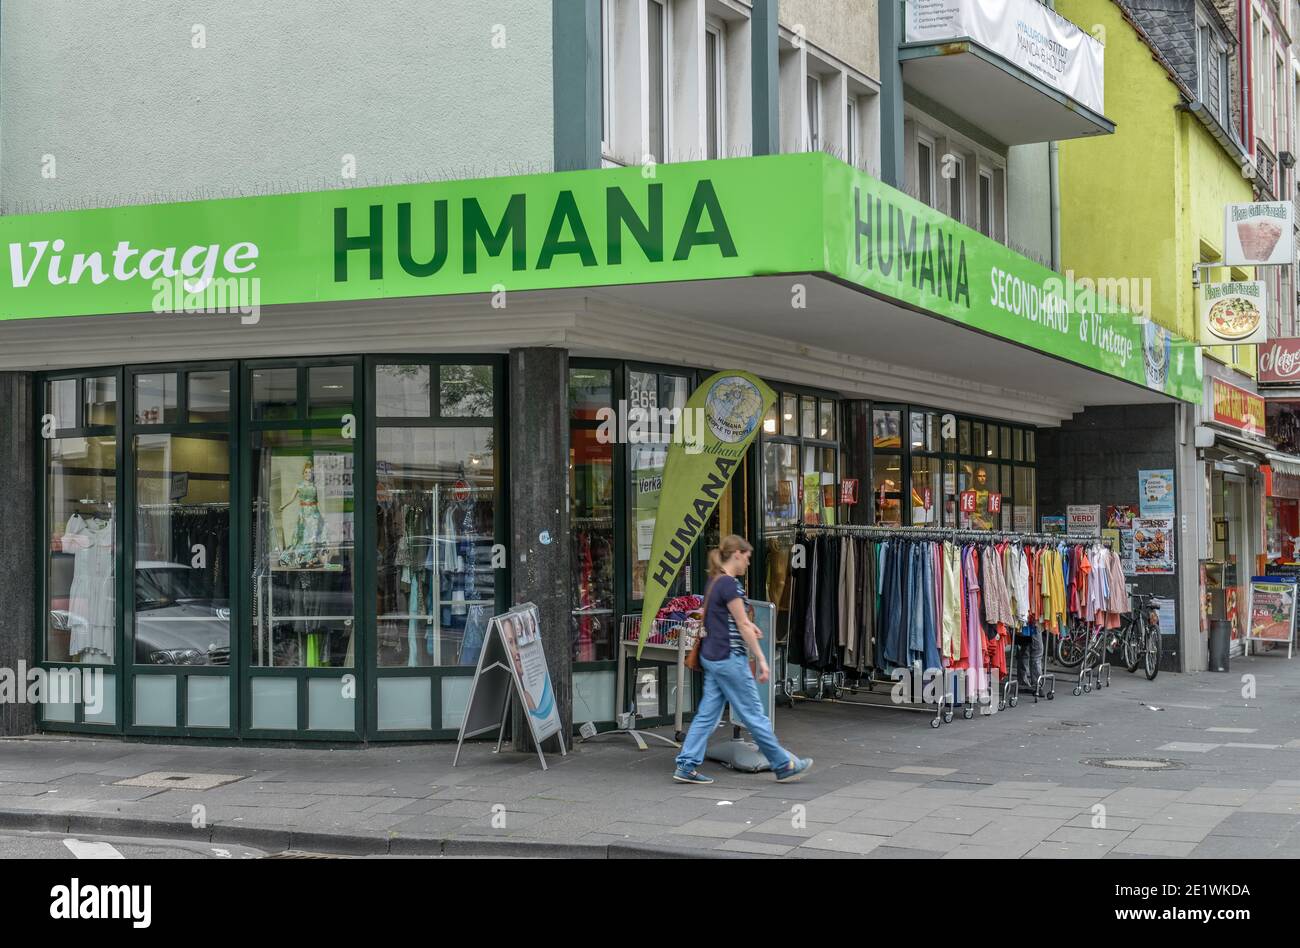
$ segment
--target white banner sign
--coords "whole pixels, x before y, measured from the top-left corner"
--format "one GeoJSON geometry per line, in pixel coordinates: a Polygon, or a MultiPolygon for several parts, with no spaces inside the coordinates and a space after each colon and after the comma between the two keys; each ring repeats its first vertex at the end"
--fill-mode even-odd
{"type": "Polygon", "coordinates": [[[1225,264],[1246,266],[1291,264],[1296,260],[1293,227],[1293,204],[1287,201],[1226,205],[1225,264]]]}
{"type": "Polygon", "coordinates": [[[1101,512],[1100,505],[1068,505],[1067,510],[1067,534],[1074,536],[1090,536],[1099,537],[1101,533],[1101,512]]]}
{"type": "Polygon", "coordinates": [[[1267,300],[1264,281],[1239,281],[1235,282],[1203,284],[1200,288],[1199,307],[1202,345],[1244,344],[1264,344],[1267,340],[1267,300]]]}
{"type": "Polygon", "coordinates": [[[1074,24],[1034,0],[907,0],[906,42],[944,42],[967,38],[1004,57],[1028,73],[1097,113],[1104,113],[1104,47],[1074,24]]]}

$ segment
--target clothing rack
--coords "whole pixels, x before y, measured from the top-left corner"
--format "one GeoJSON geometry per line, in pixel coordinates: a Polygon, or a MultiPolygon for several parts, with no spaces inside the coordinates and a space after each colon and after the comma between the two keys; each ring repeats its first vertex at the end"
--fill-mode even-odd
{"type": "Polygon", "coordinates": [[[989,531],[970,529],[866,525],[841,525],[803,524],[794,529],[794,533],[815,531],[855,535],[897,537],[922,540],[930,540],[1006,542],[1018,542],[1034,544],[1051,544],[1081,542],[1085,538],[1071,537],[1065,534],[1045,533],[1027,533],[1012,531],[989,531]]]}

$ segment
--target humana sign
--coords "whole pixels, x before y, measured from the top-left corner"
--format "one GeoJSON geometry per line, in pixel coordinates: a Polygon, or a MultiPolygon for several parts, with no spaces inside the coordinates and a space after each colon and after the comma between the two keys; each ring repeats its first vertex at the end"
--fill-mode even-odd
{"type": "Polygon", "coordinates": [[[602,265],[595,248],[603,248],[606,265],[622,264],[626,237],[635,243],[648,262],[661,264],[665,258],[665,236],[671,237],[671,260],[688,261],[696,247],[715,246],[723,258],[737,257],[738,251],[711,179],[698,180],[686,213],[669,235],[665,233],[664,184],[648,184],[644,195],[645,213],[640,212],[620,185],[604,189],[603,213],[604,231],[594,243],[587,218],[594,216],[590,204],[585,215],[574,190],[561,190],[549,204],[540,208],[527,192],[513,193],[495,222],[474,195],[454,203],[442,198],[417,207],[410,202],[395,203],[390,216],[384,204],[370,204],[364,225],[356,232],[347,207],[333,209],[334,282],[350,281],[349,255],[355,251],[367,254],[369,280],[383,280],[391,251],[395,248],[396,264],[409,276],[424,278],[438,275],[449,263],[452,228],[450,218],[453,206],[458,213],[460,258],[451,264],[465,274],[478,273],[481,252],[497,258],[508,249],[512,271],[549,270],[561,256],[573,258],[585,269],[602,265]],[[540,211],[549,220],[539,249],[529,247],[529,216],[540,211]]]}

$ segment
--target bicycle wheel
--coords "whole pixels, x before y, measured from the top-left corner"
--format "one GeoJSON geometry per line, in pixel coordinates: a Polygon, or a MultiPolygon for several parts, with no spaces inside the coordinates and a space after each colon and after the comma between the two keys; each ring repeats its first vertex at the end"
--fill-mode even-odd
{"type": "Polygon", "coordinates": [[[1141,662],[1142,656],[1140,646],[1145,640],[1145,628],[1141,621],[1136,619],[1129,622],[1123,631],[1123,643],[1122,648],[1123,662],[1128,672],[1134,673],[1141,662]]]}
{"type": "Polygon", "coordinates": [[[1075,626],[1061,631],[1057,639],[1057,660],[1063,667],[1070,668],[1078,666],[1084,658],[1086,649],[1087,635],[1086,630],[1081,630],[1075,626]]]}
{"type": "Polygon", "coordinates": [[[1152,680],[1158,675],[1161,646],[1161,635],[1158,627],[1151,627],[1147,631],[1144,653],[1144,672],[1148,680],[1152,680]]]}

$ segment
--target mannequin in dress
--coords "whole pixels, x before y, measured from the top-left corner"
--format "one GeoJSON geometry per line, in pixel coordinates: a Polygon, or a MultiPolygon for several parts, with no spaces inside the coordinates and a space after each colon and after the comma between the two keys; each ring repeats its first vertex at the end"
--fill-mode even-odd
{"type": "Polygon", "coordinates": [[[83,662],[103,663],[112,661],[115,627],[114,520],[97,512],[85,519],[80,513],[74,513],[69,520],[61,537],[56,535],[56,549],[74,555],[74,571],[69,597],[70,656],[83,662]]]}
{"type": "Polygon", "coordinates": [[[319,508],[318,491],[314,478],[313,465],[309,462],[302,468],[302,478],[287,502],[280,508],[281,514],[297,499],[299,507],[294,532],[290,542],[280,557],[280,564],[302,567],[322,566],[327,557],[325,550],[326,540],[325,522],[319,508]]]}

